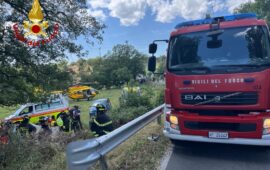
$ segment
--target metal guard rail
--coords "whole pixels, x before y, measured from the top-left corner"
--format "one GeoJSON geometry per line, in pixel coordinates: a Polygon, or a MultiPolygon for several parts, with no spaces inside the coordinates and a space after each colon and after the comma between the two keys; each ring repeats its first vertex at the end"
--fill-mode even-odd
{"type": "Polygon", "coordinates": [[[141,116],[122,126],[116,129],[110,133],[106,135],[96,138],[85,140],[73,142],[68,145],[66,150],[67,160],[67,165],[69,170],[87,170],[100,159],[101,165],[101,169],[107,169],[107,163],[106,165],[105,155],[112,150],[122,143],[148,124],[160,116],[163,112],[164,104],[148,112],[141,116]]]}

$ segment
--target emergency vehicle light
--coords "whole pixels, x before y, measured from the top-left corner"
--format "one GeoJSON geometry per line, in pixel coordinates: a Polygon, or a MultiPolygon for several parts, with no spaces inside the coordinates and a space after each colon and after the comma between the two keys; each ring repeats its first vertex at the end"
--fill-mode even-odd
{"type": "Polygon", "coordinates": [[[175,29],[180,29],[178,28],[193,26],[197,25],[210,24],[217,22],[217,20],[220,20],[220,22],[228,21],[232,21],[246,19],[257,19],[257,17],[255,13],[245,13],[243,14],[238,14],[226,16],[210,18],[203,19],[190,21],[184,22],[181,23],[175,26],[175,29]]]}

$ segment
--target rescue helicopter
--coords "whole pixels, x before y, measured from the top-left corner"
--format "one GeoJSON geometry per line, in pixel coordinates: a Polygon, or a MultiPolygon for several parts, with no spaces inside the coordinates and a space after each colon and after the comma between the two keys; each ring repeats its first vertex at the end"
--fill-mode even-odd
{"type": "Polygon", "coordinates": [[[88,101],[94,98],[98,93],[98,91],[90,86],[78,84],[79,85],[74,85],[69,87],[67,90],[67,94],[69,97],[70,98],[74,100],[87,99],[88,101]]]}

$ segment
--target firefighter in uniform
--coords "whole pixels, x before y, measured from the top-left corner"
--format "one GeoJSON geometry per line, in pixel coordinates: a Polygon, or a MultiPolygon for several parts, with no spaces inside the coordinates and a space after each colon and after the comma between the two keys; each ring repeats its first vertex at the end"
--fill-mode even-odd
{"type": "Polygon", "coordinates": [[[61,131],[68,132],[69,132],[70,127],[70,123],[69,116],[66,112],[61,112],[57,117],[56,123],[58,127],[59,127],[61,131]]]}
{"type": "Polygon", "coordinates": [[[48,135],[52,133],[52,131],[49,126],[49,124],[48,117],[41,116],[40,118],[39,116],[39,125],[40,125],[42,130],[41,134],[46,135],[48,135]]]}
{"type": "Polygon", "coordinates": [[[112,122],[109,116],[106,115],[106,110],[105,106],[101,104],[98,104],[94,107],[96,107],[96,111],[97,113],[95,117],[93,119],[91,123],[90,121],[90,128],[92,132],[93,132],[95,137],[99,137],[100,136],[105,135],[113,130],[112,122]]]}
{"type": "Polygon", "coordinates": [[[72,110],[71,115],[71,119],[72,121],[71,126],[72,130],[76,131],[74,132],[79,131],[83,129],[82,125],[81,118],[80,119],[81,112],[78,106],[75,105],[72,110]]]}
{"type": "Polygon", "coordinates": [[[21,121],[18,127],[19,131],[22,135],[24,135],[28,132],[29,134],[33,132],[36,132],[36,128],[32,125],[30,123],[30,118],[28,115],[24,116],[22,122],[21,121]]]}

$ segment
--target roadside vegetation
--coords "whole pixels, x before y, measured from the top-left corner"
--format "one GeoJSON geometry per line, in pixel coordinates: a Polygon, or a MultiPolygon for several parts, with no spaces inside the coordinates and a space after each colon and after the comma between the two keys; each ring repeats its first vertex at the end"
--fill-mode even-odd
{"type": "Polygon", "coordinates": [[[156,123],[158,122],[153,122],[140,131],[138,133],[122,144],[108,155],[107,158],[110,169],[115,170],[123,169],[127,170],[150,169],[156,169],[160,166],[160,162],[162,157],[169,146],[170,142],[162,133],[163,126],[156,123]],[[153,135],[160,137],[155,141],[149,139],[153,135]]]}

